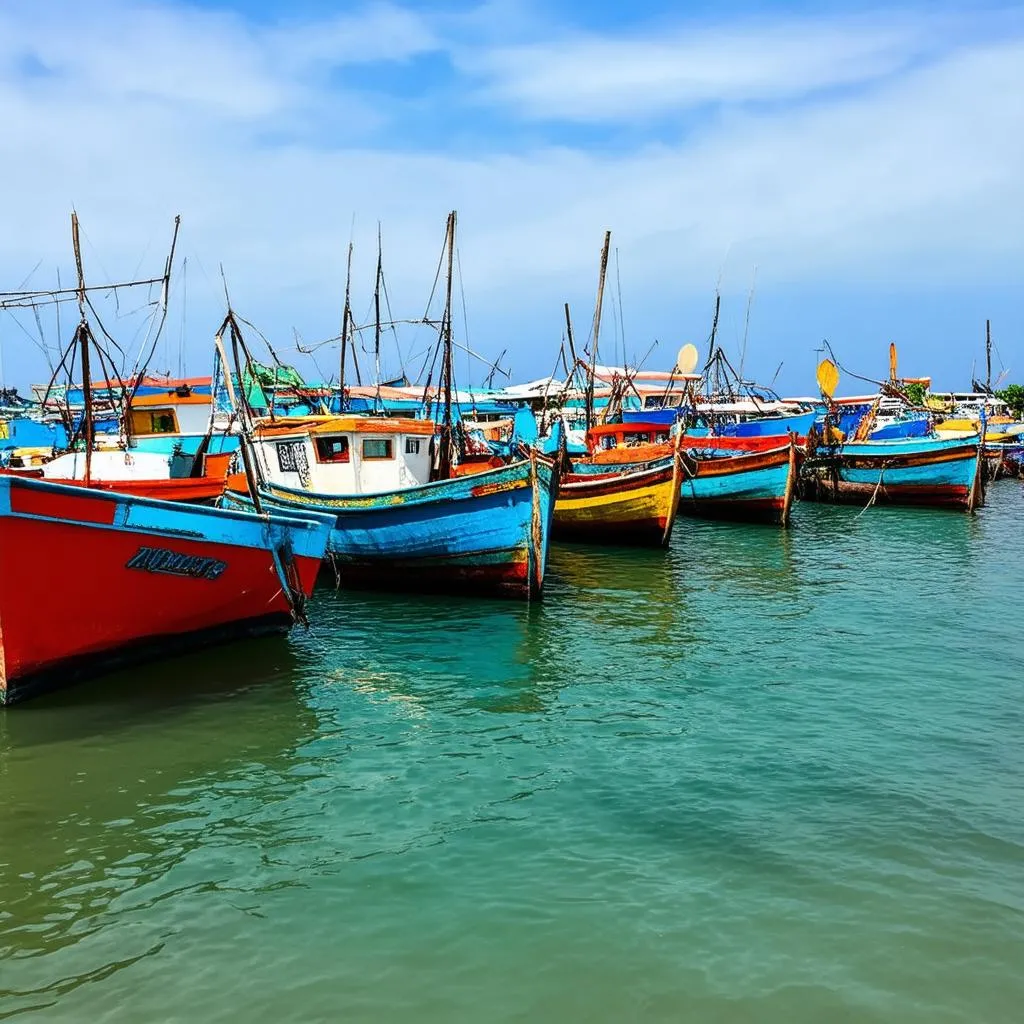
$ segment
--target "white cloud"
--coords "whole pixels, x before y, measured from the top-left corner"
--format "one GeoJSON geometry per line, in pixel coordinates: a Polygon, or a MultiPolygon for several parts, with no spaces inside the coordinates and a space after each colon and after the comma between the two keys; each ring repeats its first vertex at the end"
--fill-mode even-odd
{"type": "MultiPolygon", "coordinates": [[[[1024,244],[1020,180],[1024,162],[1024,37],[959,45],[904,66],[917,45],[913,32],[884,16],[875,32],[865,19],[844,50],[842,34],[812,22],[800,38],[821,43],[815,54],[752,59],[800,26],[791,20],[729,37],[725,28],[707,37],[691,79],[664,83],[677,109],[694,102],[801,95],[801,104],[731,107],[680,136],[646,137],[628,151],[556,144],[557,133],[534,134],[529,143],[503,105],[483,112],[453,105],[451,117],[472,120],[482,144],[472,152],[402,143],[413,116],[396,97],[324,85],[324,69],[356,61],[401,61],[448,46],[440,27],[396,6],[375,6],[340,19],[261,26],[229,14],[153,5],[141,8],[108,2],[105,17],[92,8],[69,23],[32,5],[0,11],[0,163],[7,197],[0,277],[11,288],[38,262],[68,266],[67,211],[76,204],[92,244],[86,254],[91,276],[132,274],[147,243],[155,264],[173,212],[184,214],[182,252],[190,257],[189,306],[193,352],[203,351],[220,303],[216,266],[224,261],[238,308],[282,339],[294,322],[308,338],[332,333],[339,318],[345,250],[353,214],[357,215],[357,307],[367,301],[376,221],[381,218],[392,298],[402,312],[419,313],[430,286],[448,208],[459,208],[467,301],[477,346],[517,344],[529,351],[514,361],[523,375],[549,370],[564,297],[586,318],[602,230],[610,226],[621,253],[625,299],[635,332],[701,333],[676,323],[682,293],[712,290],[723,265],[744,284],[757,263],[761,293],[785,282],[808,289],[1018,282],[1024,244]],[[52,75],[18,74],[28,52],[52,75]],[[829,87],[861,80],[856,90],[829,87]]],[[[587,87],[571,101],[587,118],[606,100],[587,87]]],[[[505,67],[508,48],[483,55],[480,67],[505,67]]],[[[637,78],[625,74],[623,90],[645,108],[637,78]]]]}
{"type": "Polygon", "coordinates": [[[938,26],[904,14],[837,18],[764,20],[721,25],[690,25],[636,35],[601,36],[583,33],[464,55],[461,59],[466,70],[482,78],[486,95],[534,118],[597,121],[672,113],[699,105],[799,98],[823,90],[866,82],[897,72],[935,45],[938,26]]]}

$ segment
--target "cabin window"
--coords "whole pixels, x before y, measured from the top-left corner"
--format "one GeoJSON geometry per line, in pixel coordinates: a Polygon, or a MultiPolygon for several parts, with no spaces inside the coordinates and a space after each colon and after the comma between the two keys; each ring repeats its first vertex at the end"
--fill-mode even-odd
{"type": "Polygon", "coordinates": [[[393,458],[392,439],[363,439],[362,456],[364,460],[387,460],[393,458]]]}
{"type": "Polygon", "coordinates": [[[316,437],[316,455],[319,463],[348,463],[350,459],[349,439],[345,436],[338,436],[334,437],[316,437]]]}
{"type": "Polygon", "coordinates": [[[655,443],[665,443],[669,441],[670,436],[667,431],[660,431],[655,434],[655,443]]]}
{"type": "Polygon", "coordinates": [[[162,410],[154,411],[132,409],[131,414],[131,423],[132,433],[136,435],[144,435],[170,433],[178,432],[175,413],[170,410],[162,410]]]}
{"type": "Polygon", "coordinates": [[[648,433],[634,432],[629,432],[624,435],[624,442],[626,446],[635,446],[649,443],[650,436],[648,433]]]}
{"type": "Polygon", "coordinates": [[[610,450],[616,447],[616,437],[612,434],[601,435],[599,439],[599,446],[601,450],[610,450]]]}
{"type": "Polygon", "coordinates": [[[421,451],[421,438],[406,438],[405,447],[405,453],[408,455],[418,455],[421,451]]]}

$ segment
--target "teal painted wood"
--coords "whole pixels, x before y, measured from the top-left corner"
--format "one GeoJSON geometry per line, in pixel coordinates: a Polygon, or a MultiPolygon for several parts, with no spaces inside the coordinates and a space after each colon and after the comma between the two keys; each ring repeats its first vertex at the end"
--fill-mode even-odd
{"type": "Polygon", "coordinates": [[[699,475],[684,480],[681,490],[683,500],[698,501],[781,500],[784,496],[790,468],[787,461],[779,465],[714,476],[699,475]]]}
{"type": "MultiPolygon", "coordinates": [[[[353,580],[411,589],[482,589],[538,597],[546,569],[558,472],[541,460],[528,459],[485,472],[374,495],[330,495],[274,486],[261,488],[261,501],[273,510],[301,514],[312,509],[335,517],[328,548],[341,572],[353,580]]],[[[252,507],[248,499],[229,491],[224,500],[233,507],[252,507]]]]}
{"type": "Polygon", "coordinates": [[[944,506],[973,509],[983,498],[979,477],[980,440],[927,437],[882,441],[850,442],[830,448],[818,448],[805,465],[804,470],[808,496],[843,501],[869,500],[887,503],[944,506]]]}

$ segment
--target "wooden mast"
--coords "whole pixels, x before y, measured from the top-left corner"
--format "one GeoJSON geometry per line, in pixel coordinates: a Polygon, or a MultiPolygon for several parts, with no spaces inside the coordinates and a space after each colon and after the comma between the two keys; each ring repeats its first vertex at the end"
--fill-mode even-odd
{"type": "Polygon", "coordinates": [[[382,273],[382,253],[381,230],[380,222],[378,222],[378,258],[377,262],[374,297],[375,317],[374,353],[375,357],[375,380],[376,388],[375,413],[377,410],[376,405],[380,398],[380,350],[381,328],[380,301],[380,289],[382,273]]]}
{"type": "Polygon", "coordinates": [[[452,294],[457,213],[453,210],[449,214],[446,233],[447,257],[446,299],[442,323],[442,365],[441,369],[443,392],[443,417],[441,435],[441,448],[439,466],[439,479],[447,479],[451,476],[453,447],[452,426],[452,294]]]}
{"type": "Polygon", "coordinates": [[[85,485],[89,487],[91,480],[91,460],[93,437],[93,416],[89,353],[89,329],[85,311],[86,294],[80,244],[77,212],[72,211],[72,236],[77,275],[77,295],[80,314],[80,321],[77,332],[80,347],[84,411],[85,451],[85,485]]]}
{"type": "Polygon", "coordinates": [[[586,426],[588,430],[593,426],[595,376],[598,354],[599,340],[603,303],[603,299],[610,245],[611,231],[606,230],[601,256],[598,287],[592,328],[591,345],[591,363],[585,395],[586,426]]]}
{"type": "Polygon", "coordinates": [[[348,249],[346,282],[342,329],[341,334],[340,371],[339,382],[340,386],[339,407],[340,412],[345,412],[345,373],[349,325],[351,316],[350,305],[351,263],[352,265],[353,244],[351,240],[348,249]]]}
{"type": "Polygon", "coordinates": [[[986,318],[986,391],[991,395],[991,343],[990,320],[986,318]]]}

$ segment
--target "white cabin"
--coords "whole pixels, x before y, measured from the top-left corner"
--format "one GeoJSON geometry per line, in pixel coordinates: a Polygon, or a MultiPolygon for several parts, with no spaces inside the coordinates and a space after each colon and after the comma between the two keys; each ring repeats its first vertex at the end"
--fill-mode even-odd
{"type": "Polygon", "coordinates": [[[435,428],[430,420],[350,416],[318,416],[261,421],[254,430],[254,448],[264,477],[269,484],[331,496],[375,494],[415,487],[429,482],[431,471],[431,441],[435,428]]]}

